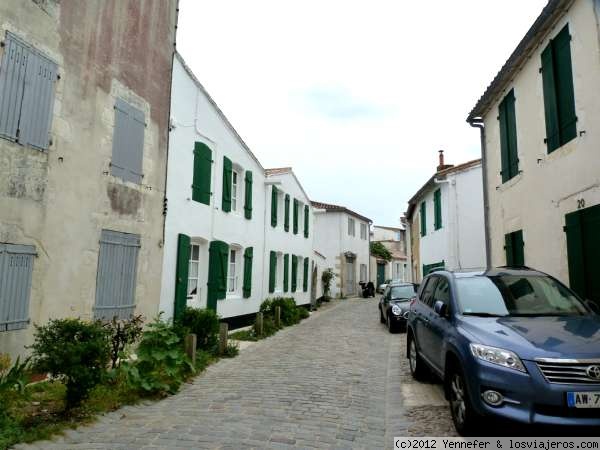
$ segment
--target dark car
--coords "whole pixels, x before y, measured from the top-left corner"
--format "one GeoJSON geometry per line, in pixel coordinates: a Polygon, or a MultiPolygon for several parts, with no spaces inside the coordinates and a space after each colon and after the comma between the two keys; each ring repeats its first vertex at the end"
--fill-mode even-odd
{"type": "Polygon", "coordinates": [[[408,283],[395,282],[389,284],[385,289],[379,303],[380,321],[386,324],[389,331],[393,333],[406,330],[406,323],[410,307],[410,300],[414,298],[416,294],[416,288],[414,284],[408,283]]]}
{"type": "Polygon", "coordinates": [[[600,426],[600,317],[592,306],[551,276],[531,269],[498,268],[480,272],[458,273],[438,271],[427,276],[421,285],[417,298],[412,303],[408,321],[407,354],[412,375],[418,379],[430,371],[442,378],[446,396],[450,403],[452,416],[457,431],[462,434],[477,433],[477,427],[483,417],[500,417],[528,424],[600,426]]]}

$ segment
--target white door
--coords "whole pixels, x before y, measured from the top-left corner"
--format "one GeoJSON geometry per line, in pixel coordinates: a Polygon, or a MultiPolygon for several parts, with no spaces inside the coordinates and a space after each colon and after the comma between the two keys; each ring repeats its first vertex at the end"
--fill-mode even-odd
{"type": "Polygon", "coordinates": [[[347,259],[347,282],[346,291],[348,295],[354,295],[356,287],[355,286],[356,283],[355,278],[355,263],[354,259],[347,259]]]}

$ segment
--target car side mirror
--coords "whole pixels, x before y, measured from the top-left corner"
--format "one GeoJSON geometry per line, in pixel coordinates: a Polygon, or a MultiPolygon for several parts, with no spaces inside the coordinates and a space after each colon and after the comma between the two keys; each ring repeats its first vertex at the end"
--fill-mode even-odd
{"type": "Polygon", "coordinates": [[[435,313],[442,317],[447,317],[448,313],[448,309],[446,304],[444,302],[437,300],[434,305],[434,309],[435,313]]]}
{"type": "Polygon", "coordinates": [[[600,306],[595,302],[588,299],[586,299],[585,302],[586,306],[594,312],[595,314],[600,315],[600,306]]]}

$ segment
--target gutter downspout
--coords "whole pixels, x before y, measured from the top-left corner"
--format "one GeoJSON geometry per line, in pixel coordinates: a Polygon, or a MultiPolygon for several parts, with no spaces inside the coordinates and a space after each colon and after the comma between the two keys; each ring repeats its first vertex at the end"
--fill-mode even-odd
{"type": "Polygon", "coordinates": [[[478,117],[469,117],[467,121],[471,127],[479,128],[480,132],[480,141],[482,165],[483,198],[484,220],[485,245],[486,261],[486,267],[489,268],[492,266],[491,261],[491,247],[490,234],[489,211],[489,194],[488,190],[487,167],[485,126],[482,118],[478,117]]]}

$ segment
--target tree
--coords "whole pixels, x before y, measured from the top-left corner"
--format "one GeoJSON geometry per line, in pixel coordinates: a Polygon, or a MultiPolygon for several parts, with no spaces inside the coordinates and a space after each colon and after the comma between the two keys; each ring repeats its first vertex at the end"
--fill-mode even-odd
{"type": "Polygon", "coordinates": [[[392,260],[392,255],[390,251],[380,242],[371,242],[370,247],[370,252],[372,256],[382,259],[388,262],[392,260]]]}

